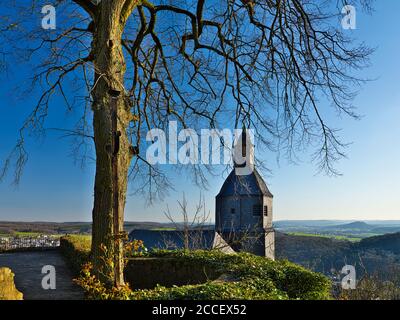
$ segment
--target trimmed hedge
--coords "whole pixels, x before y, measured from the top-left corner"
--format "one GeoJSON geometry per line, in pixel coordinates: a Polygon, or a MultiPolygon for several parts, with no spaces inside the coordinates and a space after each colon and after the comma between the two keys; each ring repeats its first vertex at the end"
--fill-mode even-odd
{"type": "Polygon", "coordinates": [[[60,248],[63,255],[66,259],[68,265],[71,269],[75,275],[79,275],[82,268],[82,265],[89,261],[91,244],[91,236],[75,235],[69,235],[60,238],[60,248]]]}
{"type": "MultiPolygon", "coordinates": [[[[136,290],[120,295],[101,295],[113,298],[155,300],[168,300],[179,299],[194,300],[198,299],[203,300],[223,299],[272,300],[301,299],[307,300],[330,299],[331,281],[324,275],[310,271],[300,266],[287,261],[274,261],[247,253],[241,253],[230,255],[215,251],[189,251],[179,250],[173,251],[158,250],[149,252],[147,256],[151,257],[179,259],[185,264],[206,264],[217,273],[223,275],[220,279],[196,285],[188,285],[169,287],[158,286],[154,289],[136,290]]],[[[76,266],[88,260],[90,244],[90,240],[69,236],[61,240],[61,246],[68,260],[72,259],[72,263],[76,266]]],[[[97,296],[89,293],[92,298],[97,296]]]]}
{"type": "Polygon", "coordinates": [[[182,259],[194,264],[207,262],[218,273],[224,274],[230,281],[213,281],[198,285],[168,288],[160,287],[153,290],[142,290],[134,293],[137,298],[154,299],[306,299],[330,299],[331,280],[321,274],[315,273],[288,261],[274,261],[247,253],[240,253],[232,255],[223,254],[217,251],[155,251],[150,255],[161,257],[174,257],[182,259]]]}

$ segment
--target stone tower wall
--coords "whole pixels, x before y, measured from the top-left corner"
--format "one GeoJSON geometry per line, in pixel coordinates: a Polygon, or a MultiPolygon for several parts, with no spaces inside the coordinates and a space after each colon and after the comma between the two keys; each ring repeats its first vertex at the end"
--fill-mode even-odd
{"type": "Polygon", "coordinates": [[[257,230],[261,232],[263,225],[263,216],[253,216],[253,205],[263,205],[263,198],[259,196],[228,196],[230,197],[217,198],[216,205],[216,227],[218,231],[235,231],[239,232],[244,230],[253,231],[257,230]],[[236,213],[231,213],[233,208],[236,213]]]}

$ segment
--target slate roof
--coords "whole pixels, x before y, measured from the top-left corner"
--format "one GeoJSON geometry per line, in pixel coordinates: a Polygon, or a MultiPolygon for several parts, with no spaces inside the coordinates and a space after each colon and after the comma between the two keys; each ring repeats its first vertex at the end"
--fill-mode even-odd
{"type": "Polygon", "coordinates": [[[255,168],[254,169],[251,175],[236,175],[234,168],[225,181],[217,197],[224,197],[237,195],[258,196],[262,196],[273,197],[267,186],[265,182],[261,176],[255,168]]]}
{"type": "MultiPolygon", "coordinates": [[[[135,239],[144,241],[144,246],[149,249],[167,249],[171,250],[184,248],[184,237],[182,231],[146,230],[132,230],[129,234],[129,239],[131,240],[135,239]]],[[[211,249],[213,246],[215,231],[210,229],[211,230],[190,230],[189,241],[189,247],[193,249],[211,249]]]]}

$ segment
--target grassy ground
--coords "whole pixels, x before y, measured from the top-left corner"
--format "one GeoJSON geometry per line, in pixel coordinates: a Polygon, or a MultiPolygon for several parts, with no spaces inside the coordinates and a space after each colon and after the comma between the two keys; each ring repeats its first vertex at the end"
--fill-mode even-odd
{"type": "Polygon", "coordinates": [[[14,233],[13,236],[26,237],[36,237],[40,235],[40,233],[36,232],[22,232],[18,231],[14,233]]]}
{"type": "Polygon", "coordinates": [[[8,237],[6,238],[13,237],[35,237],[40,235],[39,233],[33,232],[14,232],[10,233],[0,233],[0,237],[8,237]]]}
{"type": "Polygon", "coordinates": [[[346,236],[340,235],[320,234],[315,234],[300,232],[290,232],[287,234],[296,236],[313,237],[317,237],[328,238],[333,239],[346,241],[357,242],[361,241],[363,239],[360,237],[346,236]]]}
{"type": "Polygon", "coordinates": [[[48,234],[36,232],[14,232],[10,233],[0,233],[0,237],[4,237],[8,238],[13,237],[18,237],[22,238],[27,237],[38,237],[42,235],[45,235],[51,237],[58,238],[61,236],[58,234],[48,234]]]}

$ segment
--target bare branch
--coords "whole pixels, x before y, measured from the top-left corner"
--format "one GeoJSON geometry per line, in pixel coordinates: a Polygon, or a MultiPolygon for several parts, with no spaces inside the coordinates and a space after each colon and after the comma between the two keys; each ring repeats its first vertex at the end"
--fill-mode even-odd
{"type": "Polygon", "coordinates": [[[91,0],[73,0],[74,4],[75,3],[85,10],[91,17],[94,21],[95,18],[97,7],[91,0]]]}

